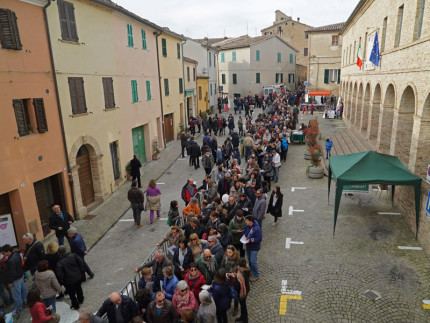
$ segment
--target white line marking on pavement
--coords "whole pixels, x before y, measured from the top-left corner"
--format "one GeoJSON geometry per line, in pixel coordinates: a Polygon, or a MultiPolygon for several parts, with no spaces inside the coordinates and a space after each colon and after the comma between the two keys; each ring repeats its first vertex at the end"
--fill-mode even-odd
{"type": "Polygon", "coordinates": [[[132,222],[135,220],[133,219],[120,219],[119,222],[132,222]]]}
{"type": "Polygon", "coordinates": [[[189,158],[179,158],[176,160],[182,160],[180,161],[184,160],[187,160],[189,158]]]}
{"type": "Polygon", "coordinates": [[[159,220],[167,221],[169,219],[167,218],[159,218],[159,220]]]}
{"type": "Polygon", "coordinates": [[[155,183],[158,185],[165,185],[165,183],[155,183]]]}
{"type": "Polygon", "coordinates": [[[118,268],[118,269],[113,272],[115,273],[124,269],[125,268],[118,268]]]}
{"type": "Polygon", "coordinates": [[[108,286],[113,285],[115,284],[113,283],[107,283],[108,286]]]}
{"type": "Polygon", "coordinates": [[[422,250],[422,248],[420,247],[402,246],[398,246],[398,249],[405,250],[422,250]]]}
{"type": "Polygon", "coordinates": [[[285,247],[288,249],[290,249],[291,245],[292,244],[298,244],[303,245],[304,243],[305,242],[293,241],[292,242],[291,238],[286,238],[286,243],[285,247]]]}
{"type": "Polygon", "coordinates": [[[401,215],[401,213],[395,212],[378,212],[378,214],[383,215],[401,215]]]}
{"type": "Polygon", "coordinates": [[[291,192],[296,192],[294,191],[299,189],[302,190],[307,189],[304,187],[292,187],[291,190],[291,192]]]}
{"type": "Polygon", "coordinates": [[[289,215],[293,215],[293,212],[304,212],[304,210],[295,210],[292,205],[291,207],[290,205],[289,210],[289,215]]]}

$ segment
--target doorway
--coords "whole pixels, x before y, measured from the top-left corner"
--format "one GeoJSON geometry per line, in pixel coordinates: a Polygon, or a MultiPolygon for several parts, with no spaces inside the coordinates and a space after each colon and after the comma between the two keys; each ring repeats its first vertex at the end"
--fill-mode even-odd
{"type": "Polygon", "coordinates": [[[85,207],[94,202],[94,190],[89,152],[85,145],[82,145],[78,151],[76,159],[76,163],[78,167],[78,173],[82,202],[85,207]]]}
{"type": "Polygon", "coordinates": [[[145,141],[144,132],[143,126],[138,126],[140,127],[133,128],[132,131],[133,151],[134,155],[137,155],[140,162],[145,164],[147,160],[146,157],[145,141]]]}
{"type": "Polygon", "coordinates": [[[174,134],[173,117],[173,113],[172,113],[164,116],[164,120],[165,136],[167,144],[169,142],[170,142],[174,140],[174,134]]]}

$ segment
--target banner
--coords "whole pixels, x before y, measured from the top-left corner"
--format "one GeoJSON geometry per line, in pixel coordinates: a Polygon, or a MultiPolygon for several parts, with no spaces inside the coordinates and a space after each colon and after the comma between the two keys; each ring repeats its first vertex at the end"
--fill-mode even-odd
{"type": "Polygon", "coordinates": [[[346,193],[355,194],[353,193],[367,194],[371,192],[370,188],[372,187],[368,184],[355,184],[353,185],[345,185],[344,184],[342,193],[346,193]]]}
{"type": "Polygon", "coordinates": [[[0,215],[0,246],[2,246],[6,244],[8,244],[12,246],[16,246],[17,242],[14,230],[11,214],[6,214],[4,215],[0,215]]]}

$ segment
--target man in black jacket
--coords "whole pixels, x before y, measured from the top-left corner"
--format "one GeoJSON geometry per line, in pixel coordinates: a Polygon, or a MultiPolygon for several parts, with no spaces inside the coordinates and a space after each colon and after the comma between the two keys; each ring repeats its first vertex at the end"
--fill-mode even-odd
{"type": "Polygon", "coordinates": [[[132,210],[133,210],[133,215],[134,221],[137,227],[138,228],[142,227],[141,220],[141,212],[143,211],[144,207],[144,193],[138,188],[138,184],[137,181],[132,181],[131,187],[129,191],[128,192],[128,200],[130,201],[132,210]]]}
{"type": "Polygon", "coordinates": [[[229,172],[226,172],[224,178],[220,179],[218,183],[218,192],[221,198],[225,194],[229,195],[232,184],[231,176],[229,172]]]}
{"type": "Polygon", "coordinates": [[[107,314],[108,322],[111,323],[130,323],[134,317],[138,316],[137,307],[134,301],[128,296],[119,294],[118,292],[111,293],[109,298],[105,300],[100,308],[96,314],[96,316],[102,317],[105,314],[107,314]]]}
{"type": "Polygon", "coordinates": [[[190,141],[190,149],[189,149],[191,157],[191,164],[194,165],[195,169],[197,169],[200,167],[199,162],[199,158],[201,155],[201,151],[199,145],[193,140],[193,136],[190,141]]]}
{"type": "Polygon", "coordinates": [[[64,245],[64,237],[66,237],[70,245],[70,239],[67,234],[67,230],[71,227],[69,226],[74,222],[74,218],[66,211],[62,211],[59,205],[54,205],[52,208],[54,214],[50,216],[49,221],[49,227],[51,230],[55,230],[55,233],[58,240],[59,245],[64,245]]]}
{"type": "Polygon", "coordinates": [[[22,307],[23,299],[25,303],[27,299],[27,289],[24,280],[24,273],[22,265],[21,258],[19,252],[14,252],[12,247],[7,244],[2,247],[1,251],[5,257],[7,257],[6,265],[8,278],[7,276],[8,287],[11,289],[14,302],[14,309],[13,316],[17,319],[20,315],[22,311],[22,307]]]}
{"type": "Polygon", "coordinates": [[[60,259],[57,264],[56,275],[60,284],[64,285],[69,296],[72,304],[70,308],[75,310],[79,309],[79,304],[82,304],[84,300],[84,297],[81,285],[81,282],[85,280],[85,270],[83,265],[83,261],[80,257],[75,254],[66,253],[66,246],[60,246],[58,250],[59,255],[60,259]]]}
{"type": "Polygon", "coordinates": [[[188,224],[186,224],[181,228],[184,232],[184,234],[187,240],[189,240],[191,234],[196,233],[201,240],[204,230],[199,221],[196,217],[193,217],[188,224]]]}
{"type": "Polygon", "coordinates": [[[141,180],[140,176],[141,176],[140,172],[140,168],[142,167],[141,163],[138,159],[138,155],[134,155],[132,160],[130,162],[130,172],[133,181],[137,179],[139,189],[140,187],[141,189],[141,180]]]}
{"type": "Polygon", "coordinates": [[[34,275],[37,269],[37,265],[40,260],[45,260],[45,252],[43,244],[35,239],[31,233],[26,233],[23,237],[23,241],[26,246],[24,256],[24,271],[30,270],[31,275],[34,275]]]}

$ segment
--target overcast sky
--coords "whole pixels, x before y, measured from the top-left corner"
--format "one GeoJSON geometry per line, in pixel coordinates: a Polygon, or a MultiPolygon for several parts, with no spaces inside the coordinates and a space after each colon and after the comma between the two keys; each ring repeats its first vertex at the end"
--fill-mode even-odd
{"type": "Polygon", "coordinates": [[[294,0],[290,1],[268,0],[214,0],[210,1],[204,0],[112,0],[120,5],[144,18],[164,27],[168,27],[173,31],[192,38],[235,36],[247,34],[251,36],[261,36],[260,30],[271,25],[275,19],[275,11],[278,9],[297,20],[300,16],[300,21],[314,27],[346,21],[357,4],[359,0],[294,0]]]}

